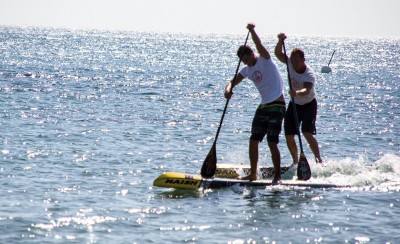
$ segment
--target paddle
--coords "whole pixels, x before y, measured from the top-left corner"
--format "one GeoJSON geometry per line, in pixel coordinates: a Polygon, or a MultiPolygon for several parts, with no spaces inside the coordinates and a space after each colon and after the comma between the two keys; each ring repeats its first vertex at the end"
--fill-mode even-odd
{"type": "MultiPolygon", "coordinates": [[[[217,162],[216,148],[216,144],[222,124],[228,105],[230,99],[227,99],[226,102],[225,106],[217,131],[213,144],[210,150],[203,163],[201,170],[201,176],[204,178],[211,178],[215,175],[217,162]]],[[[235,75],[232,81],[236,79],[239,69],[243,54],[243,48],[242,50],[236,70],[235,75]]],[[[244,45],[245,46],[249,37],[250,31],[249,31],[246,38],[244,45]]]]}
{"type": "MultiPolygon", "coordinates": [[[[297,113],[296,105],[294,101],[294,97],[291,97],[291,99],[293,107],[293,111],[295,122],[295,124],[297,131],[300,147],[300,154],[297,171],[297,176],[299,180],[307,180],[311,178],[311,170],[308,162],[303,150],[302,142],[299,128],[299,124],[298,120],[297,113]]],[[[283,40],[282,39],[282,44],[283,46],[286,64],[288,77],[289,89],[292,90],[292,86],[290,76],[288,62],[288,58],[286,54],[286,50],[285,45],[283,40]]]]}

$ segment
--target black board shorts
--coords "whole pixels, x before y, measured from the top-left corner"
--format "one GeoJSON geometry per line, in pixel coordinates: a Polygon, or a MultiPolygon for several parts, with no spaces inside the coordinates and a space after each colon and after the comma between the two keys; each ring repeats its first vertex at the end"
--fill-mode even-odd
{"type": "MultiPolygon", "coordinates": [[[[306,104],[300,105],[296,104],[296,108],[297,112],[299,125],[301,125],[301,131],[302,133],[306,132],[311,133],[315,135],[316,133],[316,128],[315,124],[317,115],[317,102],[314,98],[312,101],[306,104]]],[[[293,111],[293,105],[292,101],[291,101],[286,112],[286,116],[285,118],[284,125],[285,135],[297,135],[297,129],[295,123],[293,111]]]]}
{"type": "Polygon", "coordinates": [[[279,135],[282,129],[282,122],[285,115],[286,105],[285,107],[285,102],[271,102],[273,103],[263,104],[259,105],[255,113],[252,124],[251,135],[250,139],[255,140],[262,142],[263,138],[267,135],[267,142],[274,142],[279,143],[279,135]]]}

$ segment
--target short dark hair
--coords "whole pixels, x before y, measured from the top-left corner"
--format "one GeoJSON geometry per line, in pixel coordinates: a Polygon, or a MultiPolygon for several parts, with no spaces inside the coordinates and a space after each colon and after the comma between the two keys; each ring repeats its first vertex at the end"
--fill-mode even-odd
{"type": "Polygon", "coordinates": [[[240,59],[243,56],[253,54],[253,50],[247,45],[243,45],[241,46],[240,46],[237,52],[237,55],[240,59]]]}
{"type": "Polygon", "coordinates": [[[304,51],[300,48],[294,48],[291,53],[291,56],[295,54],[299,55],[299,57],[303,59],[305,56],[304,51]]]}

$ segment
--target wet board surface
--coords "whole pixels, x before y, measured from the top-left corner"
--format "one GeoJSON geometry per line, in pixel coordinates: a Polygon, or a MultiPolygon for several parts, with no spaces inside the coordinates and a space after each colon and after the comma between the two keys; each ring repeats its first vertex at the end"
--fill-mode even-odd
{"type": "MultiPolygon", "coordinates": [[[[159,187],[171,188],[180,189],[192,189],[205,188],[214,189],[235,186],[245,186],[256,187],[277,186],[276,184],[272,184],[271,180],[263,180],[251,181],[234,179],[226,178],[215,178],[207,179],[203,178],[199,175],[188,174],[175,172],[167,172],[162,174],[154,180],[153,185],[159,187]]],[[[320,181],[314,180],[305,181],[297,180],[283,180],[279,185],[280,186],[308,187],[311,188],[338,188],[349,187],[345,185],[341,185],[326,183],[320,181]]]]}
{"type": "MultiPolygon", "coordinates": [[[[217,168],[216,170],[215,177],[220,178],[231,178],[235,179],[239,176],[240,176],[239,172],[243,173],[243,175],[248,175],[250,172],[250,165],[232,164],[217,164],[217,168]]],[[[260,174],[261,179],[269,179],[273,178],[274,174],[274,168],[272,167],[266,166],[262,166],[258,168],[259,176],[260,174]]],[[[290,165],[285,165],[281,166],[281,174],[284,174],[290,170],[290,169],[295,168],[290,165]]]]}

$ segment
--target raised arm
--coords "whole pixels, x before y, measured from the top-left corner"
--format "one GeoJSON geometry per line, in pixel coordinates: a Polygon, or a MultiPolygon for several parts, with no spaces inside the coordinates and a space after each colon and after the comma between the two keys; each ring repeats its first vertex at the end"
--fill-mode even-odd
{"type": "Polygon", "coordinates": [[[261,41],[261,40],[258,35],[255,31],[255,26],[253,23],[249,23],[247,26],[251,34],[252,38],[253,41],[260,56],[266,59],[269,59],[270,57],[270,55],[266,48],[263,45],[261,41]]]}
{"type": "Polygon", "coordinates": [[[283,43],[283,42],[286,38],[286,35],[283,33],[279,33],[277,37],[278,37],[278,41],[275,48],[275,54],[278,60],[282,62],[282,63],[286,63],[285,54],[283,52],[283,47],[282,49],[283,43]]]}

